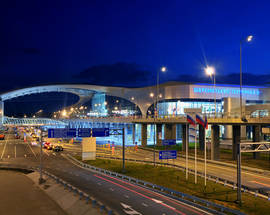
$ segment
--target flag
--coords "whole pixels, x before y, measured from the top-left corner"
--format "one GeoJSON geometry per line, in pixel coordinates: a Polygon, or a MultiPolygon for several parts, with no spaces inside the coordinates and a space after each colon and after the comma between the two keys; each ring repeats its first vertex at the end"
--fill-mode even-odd
{"type": "Polygon", "coordinates": [[[208,129],[208,123],[206,115],[205,116],[205,124],[204,128],[207,129],[208,129]]]}
{"type": "Polygon", "coordinates": [[[191,116],[187,115],[187,120],[191,125],[196,126],[196,122],[195,121],[191,116]]]}
{"type": "Polygon", "coordinates": [[[198,115],[196,113],[196,122],[204,127],[205,127],[205,123],[203,119],[198,115]]]}

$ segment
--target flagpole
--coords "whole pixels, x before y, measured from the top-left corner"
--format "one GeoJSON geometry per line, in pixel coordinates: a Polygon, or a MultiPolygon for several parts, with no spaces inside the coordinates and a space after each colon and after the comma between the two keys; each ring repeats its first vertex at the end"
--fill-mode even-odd
{"type": "Polygon", "coordinates": [[[205,188],[206,186],[206,128],[204,128],[205,133],[204,137],[205,135],[204,140],[204,171],[205,173],[204,182],[205,188]]]}
{"type": "Polygon", "coordinates": [[[188,140],[188,122],[186,125],[186,180],[188,180],[188,145],[189,147],[188,140]]]}
{"type": "Polygon", "coordinates": [[[197,125],[195,125],[195,184],[197,184],[197,125]]]}

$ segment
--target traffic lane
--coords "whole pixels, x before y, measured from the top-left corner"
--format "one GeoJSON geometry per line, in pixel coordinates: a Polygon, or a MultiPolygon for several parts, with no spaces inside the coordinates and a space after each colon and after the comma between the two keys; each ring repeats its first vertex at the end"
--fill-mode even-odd
{"type": "MultiPolygon", "coordinates": [[[[112,179],[105,178],[106,180],[96,177],[105,177],[104,175],[93,172],[88,171],[90,170],[85,170],[72,164],[70,166],[69,161],[65,161],[64,160],[65,164],[60,156],[54,158],[52,162],[47,163],[46,167],[50,171],[59,176],[63,178],[70,183],[85,191],[91,194],[91,193],[103,202],[113,208],[117,208],[123,213],[123,206],[119,202],[123,203],[124,205],[128,205],[139,212],[143,212],[143,214],[154,214],[152,213],[163,214],[159,212],[162,212],[168,214],[201,214],[203,213],[191,211],[195,209],[182,212],[183,210],[187,210],[186,208],[182,209],[183,205],[179,206],[175,202],[173,207],[168,204],[172,204],[172,202],[163,203],[164,201],[168,201],[168,199],[158,200],[159,196],[152,194],[156,197],[154,199],[153,196],[148,197],[149,193],[144,194],[140,188],[135,186],[130,184],[128,188],[126,183],[122,181],[120,185],[116,185],[120,183],[117,179],[112,180],[112,179]],[[62,171],[63,169],[67,170],[63,173],[62,171]],[[105,181],[110,180],[112,181],[105,181]]],[[[152,190],[147,192],[153,192],[152,190]]]]}
{"type": "Polygon", "coordinates": [[[203,212],[203,211],[192,206],[188,205],[184,203],[155,192],[144,187],[136,185],[126,181],[124,181],[118,178],[102,174],[95,174],[94,176],[101,179],[101,181],[104,181],[117,186],[115,187],[119,187],[122,188],[130,193],[135,193],[136,199],[132,200],[130,197],[130,204],[131,204],[139,197],[137,196],[142,197],[142,199],[141,206],[145,204],[149,205],[152,213],[159,213],[159,211],[162,215],[163,213],[170,214],[193,214],[197,215],[204,214],[210,214],[207,212],[203,212]],[[155,208],[156,212],[152,210],[155,208]]]}

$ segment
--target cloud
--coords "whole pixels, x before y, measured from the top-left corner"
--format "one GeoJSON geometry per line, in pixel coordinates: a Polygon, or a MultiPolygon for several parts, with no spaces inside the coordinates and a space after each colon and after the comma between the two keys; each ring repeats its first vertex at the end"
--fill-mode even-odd
{"type": "Polygon", "coordinates": [[[135,63],[130,63],[118,62],[120,63],[101,65],[93,66],[84,70],[77,75],[73,76],[78,80],[75,82],[81,81],[85,83],[100,85],[121,86],[144,86],[146,82],[151,76],[152,72],[143,68],[139,65],[135,63]]]}

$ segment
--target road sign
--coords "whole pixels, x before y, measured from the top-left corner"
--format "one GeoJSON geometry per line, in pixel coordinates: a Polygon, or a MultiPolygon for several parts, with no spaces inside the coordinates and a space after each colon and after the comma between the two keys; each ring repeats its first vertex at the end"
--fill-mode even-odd
{"type": "Polygon", "coordinates": [[[170,150],[168,151],[159,151],[159,157],[160,161],[162,159],[176,159],[177,157],[177,151],[175,150],[170,150]]]}
{"type": "Polygon", "coordinates": [[[91,128],[78,128],[78,137],[91,137],[91,128]]]}
{"type": "Polygon", "coordinates": [[[109,128],[92,128],[92,137],[102,137],[109,136],[109,128]]]}
{"type": "Polygon", "coordinates": [[[71,138],[76,137],[76,130],[75,128],[69,129],[71,128],[67,129],[64,129],[58,128],[56,129],[48,129],[48,138],[71,138]]]}
{"type": "Polygon", "coordinates": [[[172,145],[176,145],[176,139],[164,139],[166,140],[162,140],[162,144],[163,146],[172,145]]]}

